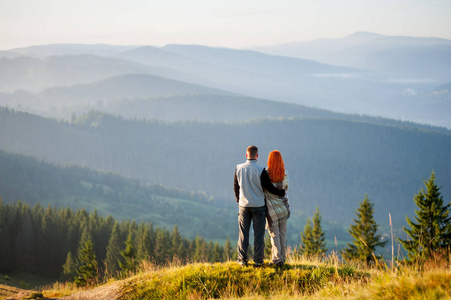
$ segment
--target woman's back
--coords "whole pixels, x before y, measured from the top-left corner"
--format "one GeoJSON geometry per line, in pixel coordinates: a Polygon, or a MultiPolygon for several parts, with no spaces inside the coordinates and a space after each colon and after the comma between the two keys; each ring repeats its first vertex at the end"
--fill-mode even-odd
{"type": "MultiPolygon", "coordinates": [[[[280,197],[269,192],[265,189],[265,197],[266,203],[268,210],[268,215],[270,220],[273,221],[279,220],[280,221],[288,218],[288,196],[280,197]]],[[[276,183],[272,182],[276,187],[285,189],[287,192],[289,183],[288,174],[285,169],[285,175],[283,181],[278,182],[276,183]]]]}

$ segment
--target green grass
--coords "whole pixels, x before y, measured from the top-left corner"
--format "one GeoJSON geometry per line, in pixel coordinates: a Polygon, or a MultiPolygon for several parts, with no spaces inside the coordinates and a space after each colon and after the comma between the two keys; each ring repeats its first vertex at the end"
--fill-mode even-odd
{"type": "Polygon", "coordinates": [[[266,264],[261,268],[254,268],[252,264],[244,268],[235,262],[211,264],[194,264],[176,267],[155,268],[151,265],[142,272],[124,281],[122,285],[122,294],[124,299],[208,299],[213,298],[230,299],[254,296],[267,297],[295,297],[312,295],[327,285],[334,284],[345,281],[362,280],[368,276],[367,272],[360,271],[350,265],[340,265],[329,263],[291,261],[280,269],[266,264]]]}
{"type": "MultiPolygon", "coordinates": [[[[140,271],[122,280],[111,279],[104,283],[95,294],[108,293],[111,287],[119,288],[119,300],[146,299],[241,299],[252,300],[275,299],[451,299],[451,266],[448,262],[436,264],[432,267],[420,269],[415,267],[401,266],[393,270],[385,267],[375,268],[362,268],[354,264],[343,263],[333,254],[323,259],[290,258],[287,264],[280,269],[266,264],[261,268],[254,268],[252,264],[245,267],[233,262],[210,264],[204,263],[181,265],[156,266],[148,262],[142,262],[140,271]]],[[[69,283],[56,283],[40,290],[45,298],[58,298],[84,291],[69,283]]]]}

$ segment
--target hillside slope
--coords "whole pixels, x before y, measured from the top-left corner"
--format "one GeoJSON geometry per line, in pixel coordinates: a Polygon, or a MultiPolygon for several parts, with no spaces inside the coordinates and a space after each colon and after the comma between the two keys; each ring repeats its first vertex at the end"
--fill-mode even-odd
{"type": "MultiPolygon", "coordinates": [[[[338,119],[368,122],[386,125],[405,126],[446,133],[450,132],[446,128],[366,115],[347,114],[295,104],[244,96],[206,87],[144,74],[130,74],[111,78],[90,84],[67,87],[50,88],[38,93],[32,93],[24,91],[18,91],[14,93],[0,93],[0,105],[13,108],[46,117],[57,119],[71,120],[78,115],[82,115],[94,111],[115,115],[128,119],[156,120],[168,122],[187,121],[214,122],[231,122],[265,118],[289,118],[293,117],[338,119]]],[[[445,99],[448,94],[447,85],[443,85],[436,90],[414,97],[421,98],[423,102],[432,102],[443,108],[437,116],[437,123],[441,118],[448,119],[447,113],[451,102],[445,99]]],[[[417,117],[427,119],[427,112],[423,112],[417,117]]],[[[410,106],[416,105],[412,102],[410,106]]]]}
{"type": "Polygon", "coordinates": [[[43,162],[30,157],[0,151],[0,197],[5,203],[20,200],[31,205],[40,204],[43,208],[50,204],[54,207],[69,207],[73,209],[79,209],[83,208],[89,211],[96,211],[104,216],[110,215],[120,220],[132,219],[138,222],[151,222],[156,226],[171,229],[177,224],[182,234],[190,238],[200,235],[206,238],[225,238],[229,235],[235,234],[234,209],[223,205],[208,198],[206,194],[201,192],[185,191],[178,189],[170,189],[158,184],[143,184],[136,180],[109,173],[103,173],[74,165],[64,166],[59,166],[43,162]],[[221,218],[213,218],[212,215],[221,215],[221,218]]]}
{"type": "Polygon", "coordinates": [[[79,117],[74,123],[61,122],[7,110],[0,110],[0,143],[3,150],[31,155],[49,161],[62,163],[73,162],[94,168],[116,172],[152,183],[162,183],[170,187],[204,191],[219,201],[234,202],[232,183],[234,166],[245,160],[244,153],[247,145],[256,144],[260,149],[260,163],[264,165],[268,152],[278,148],[283,154],[290,177],[290,192],[293,209],[300,209],[309,216],[318,204],[322,215],[329,221],[351,222],[356,208],[367,192],[375,207],[377,220],[385,222],[389,212],[398,224],[404,224],[405,215],[414,213],[413,196],[422,185],[422,181],[435,171],[445,199],[450,196],[450,188],[445,183],[451,180],[450,158],[451,148],[451,135],[404,127],[379,125],[363,122],[327,119],[300,119],[262,120],[243,123],[219,124],[206,124],[194,122],[186,122],[167,124],[154,121],[129,121],[111,116],[93,113],[79,117]]]}

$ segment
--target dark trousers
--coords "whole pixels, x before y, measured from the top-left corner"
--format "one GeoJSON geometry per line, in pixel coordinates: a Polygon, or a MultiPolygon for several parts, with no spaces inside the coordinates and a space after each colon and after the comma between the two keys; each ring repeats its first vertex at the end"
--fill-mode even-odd
{"type": "Polygon", "coordinates": [[[239,236],[237,248],[238,254],[238,260],[247,264],[248,260],[247,252],[249,244],[249,234],[250,230],[251,222],[253,223],[254,239],[254,262],[257,264],[262,264],[264,257],[264,250],[265,244],[264,240],[266,220],[266,206],[254,208],[255,207],[239,207],[238,219],[239,229],[239,236]]]}

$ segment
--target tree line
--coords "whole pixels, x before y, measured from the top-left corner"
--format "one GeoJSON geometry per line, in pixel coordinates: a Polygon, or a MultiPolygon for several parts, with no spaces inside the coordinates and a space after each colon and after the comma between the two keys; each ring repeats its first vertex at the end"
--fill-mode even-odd
{"type": "Polygon", "coordinates": [[[229,237],[223,246],[216,242],[208,241],[199,236],[193,239],[184,238],[175,225],[172,231],[167,229],[156,227],[151,223],[139,223],[128,220],[119,222],[111,216],[103,217],[96,212],[88,213],[85,209],[73,210],[69,208],[57,208],[49,206],[45,208],[38,204],[32,207],[20,201],[4,204],[0,197],[0,271],[5,273],[13,272],[37,273],[67,280],[82,277],[79,273],[85,273],[88,265],[95,266],[97,278],[105,276],[116,276],[124,272],[132,271],[141,260],[147,260],[157,264],[163,264],[167,263],[175,258],[182,263],[195,262],[221,262],[233,257],[233,252],[229,237]],[[87,258],[91,259],[89,264],[85,263],[87,258]]]}

